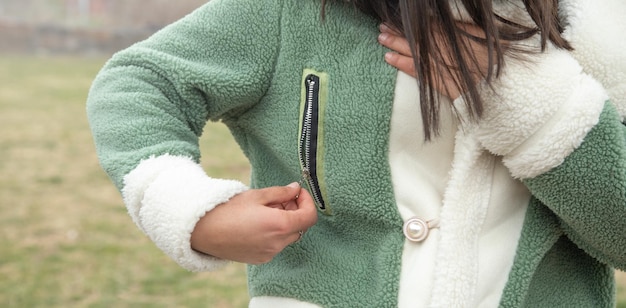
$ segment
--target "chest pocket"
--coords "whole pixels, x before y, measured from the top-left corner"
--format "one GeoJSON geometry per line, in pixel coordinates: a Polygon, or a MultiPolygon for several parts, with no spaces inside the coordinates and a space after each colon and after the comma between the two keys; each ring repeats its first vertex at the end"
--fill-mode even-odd
{"type": "Polygon", "coordinates": [[[327,203],[327,191],[326,183],[324,179],[325,168],[324,159],[324,117],[328,94],[328,74],[309,69],[304,69],[302,77],[299,128],[299,157],[302,174],[302,182],[306,182],[308,189],[312,196],[319,210],[328,215],[332,214],[330,204],[327,203]]]}

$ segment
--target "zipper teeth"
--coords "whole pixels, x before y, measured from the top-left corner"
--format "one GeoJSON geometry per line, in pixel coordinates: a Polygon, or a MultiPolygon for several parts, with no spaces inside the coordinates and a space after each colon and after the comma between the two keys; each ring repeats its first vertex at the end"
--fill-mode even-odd
{"type": "Polygon", "coordinates": [[[315,83],[315,81],[307,78],[306,82],[307,84],[306,112],[303,125],[304,132],[303,133],[303,142],[301,149],[304,149],[304,156],[300,155],[303,161],[305,169],[309,170],[310,156],[310,149],[312,129],[313,98],[315,83]]]}
{"type": "Polygon", "coordinates": [[[300,159],[303,167],[302,174],[302,180],[305,180],[311,189],[310,190],[313,198],[320,208],[325,209],[325,205],[323,204],[321,196],[318,193],[317,187],[315,185],[314,180],[310,173],[311,151],[311,143],[313,124],[312,122],[314,97],[314,91],[316,83],[317,82],[309,77],[305,79],[307,94],[305,105],[305,113],[303,121],[301,138],[300,139],[300,159]]]}
{"type": "Polygon", "coordinates": [[[307,78],[305,82],[306,82],[307,95],[305,103],[305,108],[300,139],[299,154],[301,164],[303,168],[302,176],[304,181],[304,179],[308,180],[308,174],[309,168],[308,159],[310,155],[310,151],[308,146],[306,145],[310,143],[310,136],[312,116],[312,103],[313,87],[309,85],[312,81],[307,78]]]}

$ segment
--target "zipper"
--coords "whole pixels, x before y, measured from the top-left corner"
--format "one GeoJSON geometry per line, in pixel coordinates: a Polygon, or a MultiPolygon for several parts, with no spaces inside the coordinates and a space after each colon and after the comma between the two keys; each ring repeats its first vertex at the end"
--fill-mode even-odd
{"type": "Polygon", "coordinates": [[[321,135],[320,118],[323,116],[320,96],[322,84],[322,79],[318,73],[306,73],[303,83],[303,101],[304,105],[302,109],[300,137],[299,140],[299,155],[301,167],[301,183],[306,182],[309,188],[310,193],[319,209],[330,215],[330,211],[323,197],[325,189],[321,184],[319,171],[323,170],[320,159],[323,149],[318,149],[321,142],[321,135]]]}

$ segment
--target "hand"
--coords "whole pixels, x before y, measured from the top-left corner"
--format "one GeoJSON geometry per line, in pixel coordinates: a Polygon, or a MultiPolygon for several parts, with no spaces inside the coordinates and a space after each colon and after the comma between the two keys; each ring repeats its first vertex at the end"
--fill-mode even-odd
{"type": "Polygon", "coordinates": [[[414,63],[409,44],[406,38],[404,37],[397,31],[382,23],[379,28],[381,34],[377,37],[380,44],[394,51],[385,53],[385,61],[389,64],[403,72],[415,78],[416,76],[414,63]]]}
{"type": "Polygon", "coordinates": [[[314,225],[317,220],[317,209],[309,193],[295,182],[287,186],[250,190],[235,196],[225,203],[219,205],[209,212],[199,220],[191,236],[191,245],[193,249],[222,259],[251,264],[262,264],[270,261],[287,246],[297,241],[300,237],[300,231],[304,231],[314,225]]]}
{"type": "MultiPolygon", "coordinates": [[[[379,43],[393,51],[385,54],[385,61],[389,64],[403,72],[411,76],[416,77],[415,68],[413,59],[408,41],[396,30],[384,24],[380,24],[380,34],[378,38],[379,43]]],[[[435,72],[439,76],[433,76],[435,81],[433,85],[434,89],[440,93],[452,99],[459,97],[463,92],[454,78],[446,68],[450,68],[454,72],[457,68],[452,59],[451,52],[446,50],[441,50],[441,63],[434,63],[435,72]]],[[[488,52],[486,46],[472,39],[467,39],[470,49],[471,54],[465,55],[465,60],[469,66],[475,81],[478,82],[487,75],[488,67],[488,52]]],[[[485,36],[483,30],[479,27],[475,25],[464,23],[458,23],[459,28],[472,36],[480,38],[485,36]]],[[[437,38],[442,36],[437,34],[433,34],[437,38]]]]}

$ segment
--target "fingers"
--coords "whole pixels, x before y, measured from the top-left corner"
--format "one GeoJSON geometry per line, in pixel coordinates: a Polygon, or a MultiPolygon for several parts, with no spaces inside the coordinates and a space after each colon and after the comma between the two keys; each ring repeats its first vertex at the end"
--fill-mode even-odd
{"type": "Polygon", "coordinates": [[[313,226],[317,221],[317,209],[312,197],[307,191],[295,183],[284,187],[274,187],[263,189],[261,196],[274,202],[282,198],[279,197],[266,197],[265,194],[278,193],[283,193],[283,196],[292,196],[292,199],[281,203],[270,204],[264,206],[282,210],[275,212],[272,219],[267,221],[274,227],[269,227],[270,232],[275,236],[281,238],[280,243],[280,248],[275,252],[278,252],[287,246],[300,241],[307,229],[313,226]],[[290,190],[294,189],[295,193],[290,190]]]}
{"type": "Polygon", "coordinates": [[[399,34],[399,32],[381,23],[380,28],[381,33],[378,38],[380,44],[394,51],[385,54],[385,61],[392,66],[409,75],[415,77],[415,68],[413,59],[409,45],[407,40],[399,34]]]}
{"type": "Polygon", "coordinates": [[[379,28],[380,32],[390,33],[396,36],[402,36],[398,30],[387,24],[383,23],[379,25],[379,28]]]}
{"type": "Polygon", "coordinates": [[[283,203],[283,209],[286,210],[282,212],[285,218],[289,236],[287,240],[289,244],[292,244],[300,241],[306,231],[316,223],[318,218],[317,213],[317,209],[312,197],[307,190],[301,188],[296,199],[283,203]]]}
{"type": "Polygon", "coordinates": [[[297,205],[297,210],[293,211],[286,211],[287,217],[290,221],[295,231],[299,231],[308,229],[316,223],[318,218],[317,212],[317,208],[310,194],[305,189],[301,189],[299,197],[295,201],[297,205]]]}
{"type": "Polygon", "coordinates": [[[297,234],[299,231],[308,229],[317,222],[317,209],[312,197],[307,190],[301,188],[297,182],[284,186],[280,186],[270,187],[253,191],[257,201],[265,206],[284,210],[281,213],[285,219],[285,231],[290,234],[297,234]]]}
{"type": "Polygon", "coordinates": [[[286,186],[277,186],[271,187],[255,190],[251,192],[259,203],[266,205],[272,205],[285,203],[295,199],[301,189],[298,183],[294,182],[286,186]]]}
{"type": "Polygon", "coordinates": [[[405,56],[411,56],[411,50],[408,41],[396,31],[395,31],[383,24],[379,27],[381,32],[378,37],[378,40],[380,44],[392,50],[405,56]]]}
{"type": "Polygon", "coordinates": [[[294,244],[300,241],[303,237],[306,231],[307,230],[301,230],[297,232],[296,232],[294,236],[295,240],[294,238],[290,243],[290,244],[294,244]]]}
{"type": "Polygon", "coordinates": [[[385,60],[388,64],[409,75],[415,78],[416,76],[414,62],[412,57],[406,56],[397,53],[391,52],[385,53],[385,60]]]}

